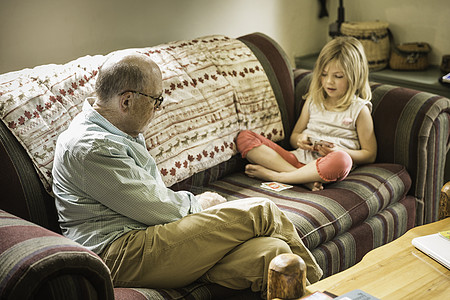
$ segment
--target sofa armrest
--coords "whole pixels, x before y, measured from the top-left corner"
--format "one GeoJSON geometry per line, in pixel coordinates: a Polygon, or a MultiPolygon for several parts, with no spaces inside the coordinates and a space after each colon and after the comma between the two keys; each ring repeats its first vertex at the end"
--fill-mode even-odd
{"type": "MultiPolygon", "coordinates": [[[[394,163],[404,165],[412,178],[412,185],[409,194],[416,198],[416,225],[424,224],[438,220],[439,210],[440,189],[444,182],[444,176],[446,156],[449,147],[450,123],[450,99],[441,96],[419,91],[386,84],[371,83],[373,109],[372,113],[378,147],[376,163],[394,163]]],[[[294,109],[298,117],[303,104],[302,96],[308,91],[311,75],[309,70],[294,70],[296,104],[294,109]]]]}
{"type": "Polygon", "coordinates": [[[115,299],[109,270],[97,255],[78,244],[58,234],[8,213],[0,209],[0,263],[1,267],[0,274],[0,299],[115,299]]]}
{"type": "Polygon", "coordinates": [[[372,84],[372,90],[373,94],[372,101],[374,108],[372,113],[378,145],[377,162],[390,162],[405,165],[412,179],[412,186],[409,194],[413,195],[416,199],[416,225],[438,221],[439,209],[440,190],[444,182],[445,161],[449,145],[450,123],[450,100],[441,96],[415,90],[383,84],[372,84]]]}

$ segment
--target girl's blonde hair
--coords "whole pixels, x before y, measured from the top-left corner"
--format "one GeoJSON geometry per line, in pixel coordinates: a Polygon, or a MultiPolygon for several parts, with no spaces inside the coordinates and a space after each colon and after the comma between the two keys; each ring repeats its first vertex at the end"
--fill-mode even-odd
{"type": "Polygon", "coordinates": [[[312,77],[312,81],[308,92],[304,98],[311,98],[312,102],[317,104],[325,102],[326,92],[323,87],[321,81],[321,77],[326,66],[331,62],[336,62],[343,70],[345,78],[348,80],[348,90],[338,102],[335,110],[342,111],[348,108],[355,95],[365,100],[370,100],[372,96],[368,78],[369,71],[367,59],[362,45],[360,41],[352,37],[342,36],[334,39],[327,43],[321,51],[315,65],[312,77]]]}

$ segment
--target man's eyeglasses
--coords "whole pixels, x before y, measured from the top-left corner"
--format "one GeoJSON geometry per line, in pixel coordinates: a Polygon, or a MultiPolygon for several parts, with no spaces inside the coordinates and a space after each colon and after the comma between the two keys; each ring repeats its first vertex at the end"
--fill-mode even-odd
{"type": "Polygon", "coordinates": [[[164,99],[162,96],[156,97],[151,96],[141,92],[131,90],[127,90],[119,94],[120,95],[122,95],[128,92],[135,93],[139,94],[143,96],[148,97],[155,101],[154,106],[155,109],[159,109],[160,108],[162,103],[163,103],[164,99]]]}

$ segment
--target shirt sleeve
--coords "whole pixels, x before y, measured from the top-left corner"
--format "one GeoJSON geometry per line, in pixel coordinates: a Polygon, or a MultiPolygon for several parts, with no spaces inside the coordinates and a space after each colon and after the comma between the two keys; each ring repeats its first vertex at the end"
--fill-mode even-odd
{"type": "Polygon", "coordinates": [[[153,158],[149,154],[145,157],[133,157],[133,153],[124,148],[111,147],[106,143],[94,146],[84,158],[81,164],[83,165],[82,188],[88,196],[120,214],[149,226],[158,224],[162,224],[175,221],[191,213],[199,212],[201,208],[194,195],[186,191],[175,192],[166,187],[160,176],[153,158]]]}

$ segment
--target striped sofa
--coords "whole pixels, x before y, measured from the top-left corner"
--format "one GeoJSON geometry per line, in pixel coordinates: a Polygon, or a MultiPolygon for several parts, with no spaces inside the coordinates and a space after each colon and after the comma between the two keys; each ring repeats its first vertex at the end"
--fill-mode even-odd
{"type": "MultiPolygon", "coordinates": [[[[261,181],[244,176],[243,170],[246,163],[236,152],[233,144],[222,140],[216,145],[211,141],[212,150],[184,163],[199,161],[203,167],[205,160],[231,151],[233,155],[170,183],[174,190],[186,189],[196,193],[204,191],[216,191],[230,200],[255,196],[268,198],[274,201],[294,223],[298,232],[323,269],[325,278],[355,264],[369,251],[395,239],[414,226],[435,221],[438,217],[440,187],[443,185],[445,158],[449,146],[450,100],[441,96],[384,84],[372,83],[373,99],[373,116],[378,144],[378,157],[374,164],[358,167],[342,182],[327,185],[323,191],[311,192],[299,185],[277,193],[261,187],[261,181]]],[[[37,155],[15,131],[16,127],[35,120],[31,112],[13,122],[7,118],[19,108],[7,112],[8,107],[28,98],[34,100],[37,96],[27,96],[48,83],[48,79],[30,83],[33,87],[24,92],[27,84],[11,84],[24,74],[31,78],[32,71],[20,71],[6,76],[0,75],[0,139],[0,185],[4,191],[0,208],[0,299],[251,299],[259,296],[248,291],[237,292],[214,285],[195,283],[181,289],[153,289],[113,287],[108,269],[97,255],[61,235],[53,199],[48,190],[45,172],[40,172],[46,165],[37,163],[42,156],[37,155]]],[[[294,70],[281,47],[269,37],[255,32],[232,41],[242,46],[243,53],[251,52],[261,65],[277,104],[275,108],[268,109],[270,116],[280,115],[281,130],[272,128],[266,135],[282,132],[284,136],[277,141],[288,148],[288,138],[303,105],[302,97],[308,88],[311,75],[309,70],[294,70]]],[[[83,88],[89,87],[95,77],[95,63],[91,73],[86,71],[92,65],[80,67],[87,59],[60,68],[81,68],[84,76],[70,83],[72,93],[68,93],[55,83],[51,85],[48,99],[56,101],[37,107],[36,117],[72,96],[83,88]]],[[[188,80],[168,84],[167,95],[176,93],[176,88],[190,85],[188,80]]],[[[214,76],[202,77],[190,84],[203,84],[212,78],[217,87],[217,75],[227,76],[224,71],[214,76]]],[[[241,80],[247,73],[243,71],[241,75],[231,73],[226,82],[245,84],[241,80]]],[[[175,167],[167,170],[167,177],[181,171],[183,164],[175,159],[175,167]]],[[[149,150],[169,162],[163,151],[169,149],[162,146],[149,150]]],[[[225,124],[237,124],[239,129],[247,128],[238,121],[243,117],[225,124]]],[[[57,133],[38,138],[44,143],[57,133]]],[[[214,116],[223,116],[222,111],[214,111],[214,116]]],[[[64,116],[73,115],[71,106],[64,116]]],[[[244,110],[240,105],[235,111],[240,114],[244,110]]],[[[214,119],[209,128],[219,126],[214,119]]],[[[44,150],[51,154],[52,148],[47,145],[44,150]]],[[[244,68],[252,73],[260,69],[244,68]]],[[[222,110],[221,103],[216,103],[217,109],[222,110]]],[[[229,93],[236,102],[236,93],[229,93]]],[[[263,115],[258,119],[271,120],[263,115]]],[[[208,138],[212,135],[215,129],[208,132],[208,138]]],[[[174,150],[175,143],[171,142],[170,147],[174,150]]],[[[56,118],[49,125],[58,123],[56,118]]],[[[178,131],[171,135],[175,139],[178,131]]]]}

